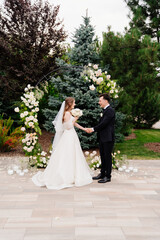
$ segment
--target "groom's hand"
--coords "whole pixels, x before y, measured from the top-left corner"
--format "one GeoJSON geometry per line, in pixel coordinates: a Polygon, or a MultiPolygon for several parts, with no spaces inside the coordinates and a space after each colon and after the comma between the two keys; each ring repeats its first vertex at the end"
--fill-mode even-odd
{"type": "Polygon", "coordinates": [[[92,133],[93,131],[93,129],[91,128],[87,128],[86,131],[88,133],[92,133]]]}

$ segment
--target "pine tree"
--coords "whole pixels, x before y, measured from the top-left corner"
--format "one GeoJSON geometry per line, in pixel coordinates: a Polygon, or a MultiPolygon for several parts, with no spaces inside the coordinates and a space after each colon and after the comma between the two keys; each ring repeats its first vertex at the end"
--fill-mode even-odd
{"type": "Polygon", "coordinates": [[[89,18],[86,13],[86,17],[83,17],[84,24],[81,24],[79,28],[77,29],[76,30],[72,40],[74,44],[74,46],[69,54],[69,57],[72,63],[75,64],[88,65],[88,63],[98,63],[99,61],[99,54],[97,53],[98,47],[98,42],[97,38],[94,38],[95,34],[94,32],[94,28],[90,23],[90,18],[89,18]]]}
{"type": "Polygon", "coordinates": [[[125,0],[132,13],[132,16],[130,16],[131,20],[130,24],[131,28],[138,28],[144,36],[146,34],[151,36],[151,38],[156,38],[158,43],[160,43],[160,1],[158,0],[125,0]]]}
{"type": "Polygon", "coordinates": [[[160,116],[160,103],[158,102],[159,98],[157,91],[159,86],[158,82],[158,78],[159,80],[157,68],[159,63],[158,58],[159,44],[155,42],[147,35],[142,37],[141,32],[137,29],[132,29],[127,33],[124,36],[110,31],[108,33],[104,33],[101,56],[104,64],[109,63],[110,65],[110,72],[113,78],[118,80],[119,85],[125,90],[122,93],[120,106],[120,110],[124,113],[130,115],[134,123],[134,126],[139,128],[141,127],[150,128],[155,122],[159,120],[160,116]],[[152,106],[152,111],[148,114],[149,107],[143,107],[145,106],[152,106]]]}
{"type": "MultiPolygon", "coordinates": [[[[83,110],[83,115],[79,118],[78,123],[84,127],[92,127],[97,124],[100,116],[101,110],[98,104],[98,95],[97,91],[93,91],[89,90],[89,82],[84,80],[84,79],[81,75],[83,68],[79,67],[75,67],[74,65],[70,65],[66,63],[62,60],[57,60],[57,64],[64,73],[60,76],[56,77],[52,77],[50,85],[51,84],[55,90],[54,95],[49,95],[48,108],[44,109],[43,112],[46,118],[44,126],[48,131],[54,132],[54,128],[52,122],[56,115],[61,105],[62,101],[64,101],[66,97],[70,96],[75,98],[76,102],[76,107],[83,110]]],[[[76,129],[80,139],[81,143],[83,149],[93,148],[98,146],[96,134],[88,134],[78,129],[76,129]]]]}

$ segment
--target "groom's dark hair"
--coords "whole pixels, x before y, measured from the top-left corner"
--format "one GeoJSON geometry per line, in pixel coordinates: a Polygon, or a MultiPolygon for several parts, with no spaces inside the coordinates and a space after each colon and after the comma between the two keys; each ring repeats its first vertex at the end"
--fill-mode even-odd
{"type": "Polygon", "coordinates": [[[102,97],[109,102],[110,102],[110,98],[109,94],[106,93],[100,94],[99,98],[100,97],[102,97]]]}

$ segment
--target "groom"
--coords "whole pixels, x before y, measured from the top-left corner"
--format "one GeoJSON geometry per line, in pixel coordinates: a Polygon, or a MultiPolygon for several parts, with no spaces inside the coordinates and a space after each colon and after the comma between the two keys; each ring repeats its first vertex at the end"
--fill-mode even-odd
{"type": "Polygon", "coordinates": [[[109,95],[105,93],[106,94],[101,94],[99,98],[99,104],[102,109],[103,107],[103,114],[99,122],[96,126],[92,128],[88,128],[87,131],[88,133],[97,132],[98,142],[99,140],[99,145],[101,160],[101,172],[98,176],[94,177],[93,176],[93,180],[99,180],[98,183],[103,183],[110,182],[111,180],[112,160],[112,152],[114,144],[114,131],[115,117],[115,113],[113,109],[109,104],[110,100],[110,99],[109,95]]]}

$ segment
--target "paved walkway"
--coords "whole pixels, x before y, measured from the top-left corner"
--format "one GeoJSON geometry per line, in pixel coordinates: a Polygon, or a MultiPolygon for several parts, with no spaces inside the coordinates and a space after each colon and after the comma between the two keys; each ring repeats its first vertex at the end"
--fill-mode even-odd
{"type": "Polygon", "coordinates": [[[98,184],[96,180],[90,185],[84,187],[67,189],[56,191],[34,186],[31,180],[32,173],[31,171],[24,176],[12,175],[8,175],[6,169],[8,159],[0,158],[0,240],[92,240],[160,240],[160,160],[134,161],[130,161],[130,166],[133,165],[138,168],[138,172],[134,174],[114,171],[113,172],[112,182],[104,184],[98,184]]]}

